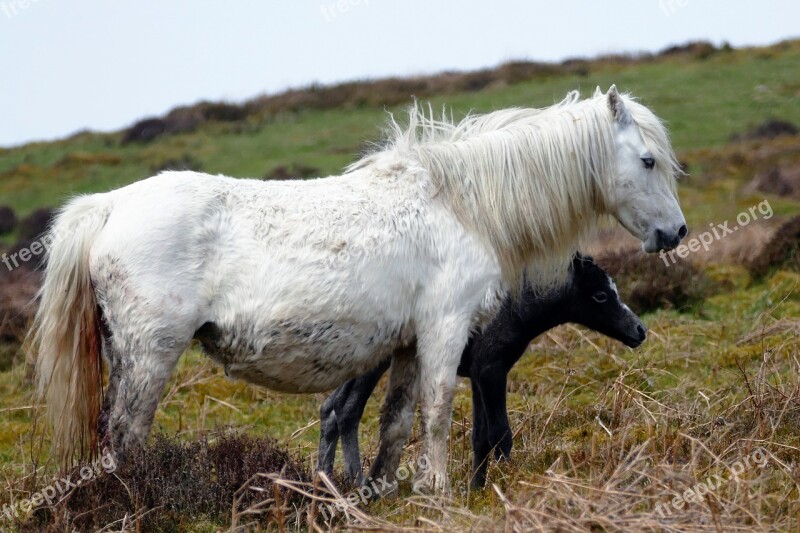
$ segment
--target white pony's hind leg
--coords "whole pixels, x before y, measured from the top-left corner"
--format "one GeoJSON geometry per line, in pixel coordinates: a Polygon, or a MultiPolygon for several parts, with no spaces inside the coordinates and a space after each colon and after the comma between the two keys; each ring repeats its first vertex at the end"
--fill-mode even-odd
{"type": "Polygon", "coordinates": [[[391,364],[389,381],[385,400],[381,409],[379,450],[370,470],[367,480],[384,478],[387,483],[391,483],[395,478],[403,447],[408,437],[413,421],[418,396],[419,382],[418,362],[414,348],[409,348],[396,351],[393,355],[391,364]]]}
{"type": "Polygon", "coordinates": [[[103,395],[103,401],[99,418],[97,431],[102,454],[112,453],[111,436],[109,430],[109,419],[111,410],[115,403],[121,375],[122,371],[119,354],[115,350],[108,333],[104,332],[103,336],[102,353],[109,370],[108,383],[103,395]]]}
{"type": "Polygon", "coordinates": [[[144,444],[150,430],[158,404],[168,381],[180,357],[188,343],[188,338],[186,343],[160,347],[151,346],[147,348],[137,347],[131,351],[119,350],[120,358],[120,367],[112,370],[119,373],[111,382],[109,386],[114,385],[113,398],[109,398],[107,417],[107,439],[117,461],[124,462],[131,452],[144,444]]]}
{"type": "Polygon", "coordinates": [[[143,284],[138,276],[115,276],[111,284],[108,269],[98,268],[95,277],[99,301],[106,327],[104,332],[105,354],[110,366],[108,396],[101,412],[101,444],[110,449],[118,462],[123,462],[132,450],[144,444],[165,387],[180,357],[193,337],[199,311],[188,296],[165,298],[163,290],[143,284]]]}

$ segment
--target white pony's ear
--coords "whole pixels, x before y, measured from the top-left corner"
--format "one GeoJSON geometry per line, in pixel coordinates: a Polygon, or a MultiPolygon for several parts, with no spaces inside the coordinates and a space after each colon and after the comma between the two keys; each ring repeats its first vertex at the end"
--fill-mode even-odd
{"type": "Polygon", "coordinates": [[[602,96],[603,95],[601,87],[598,85],[595,90],[593,96],[594,97],[602,96]]]}
{"type": "Polygon", "coordinates": [[[607,94],[609,107],[614,117],[615,121],[622,125],[629,125],[632,121],[631,117],[622,97],[617,90],[616,85],[612,85],[609,89],[607,94]]]}
{"type": "Polygon", "coordinates": [[[571,104],[575,103],[580,100],[580,92],[577,90],[572,90],[567,93],[567,94],[565,98],[562,102],[562,104],[571,104]]]}

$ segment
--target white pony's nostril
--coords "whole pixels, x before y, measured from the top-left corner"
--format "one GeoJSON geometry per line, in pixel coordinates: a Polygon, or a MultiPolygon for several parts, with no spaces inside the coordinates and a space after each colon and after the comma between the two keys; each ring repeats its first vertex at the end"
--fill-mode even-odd
{"type": "Polygon", "coordinates": [[[682,239],[687,236],[689,231],[687,226],[685,224],[683,225],[682,225],[678,231],[678,235],[680,239],[682,239]]]}

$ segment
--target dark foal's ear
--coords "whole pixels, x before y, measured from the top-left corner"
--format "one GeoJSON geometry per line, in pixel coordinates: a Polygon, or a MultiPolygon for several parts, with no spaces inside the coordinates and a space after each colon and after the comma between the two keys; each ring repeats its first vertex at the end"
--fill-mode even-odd
{"type": "Polygon", "coordinates": [[[581,254],[580,252],[576,252],[573,258],[572,265],[572,269],[574,272],[578,272],[582,270],[586,266],[594,263],[593,258],[590,256],[581,254]]]}

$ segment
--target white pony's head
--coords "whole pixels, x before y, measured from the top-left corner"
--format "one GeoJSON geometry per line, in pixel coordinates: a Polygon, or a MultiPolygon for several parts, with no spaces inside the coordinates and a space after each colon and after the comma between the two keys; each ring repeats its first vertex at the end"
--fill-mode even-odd
{"type": "MultiPolygon", "coordinates": [[[[545,288],[565,279],[574,252],[604,215],[612,215],[651,252],[676,247],[688,231],[677,200],[675,175],[681,173],[665,127],[651,111],[612,86],[606,95],[599,91],[592,98],[581,101],[578,91],[570,92],[563,101],[544,109],[505,109],[482,115],[471,115],[457,123],[445,116],[441,121],[415,103],[409,111],[409,124],[405,128],[391,119],[389,144],[382,152],[414,160],[433,178],[432,194],[446,203],[465,226],[479,235],[497,256],[505,281],[519,285],[525,270],[532,285],[545,288]]],[[[379,160],[376,153],[348,167],[350,172],[379,160]]]]}
{"type": "Polygon", "coordinates": [[[616,167],[613,198],[609,198],[608,211],[633,235],[641,241],[644,251],[652,253],[660,250],[675,248],[689,232],[677,199],[674,176],[680,171],[670,144],[666,130],[661,122],[649,109],[617,91],[616,87],[612,85],[607,94],[603,96],[599,89],[595,93],[595,98],[605,98],[613,118],[614,139],[616,151],[616,167]]]}

